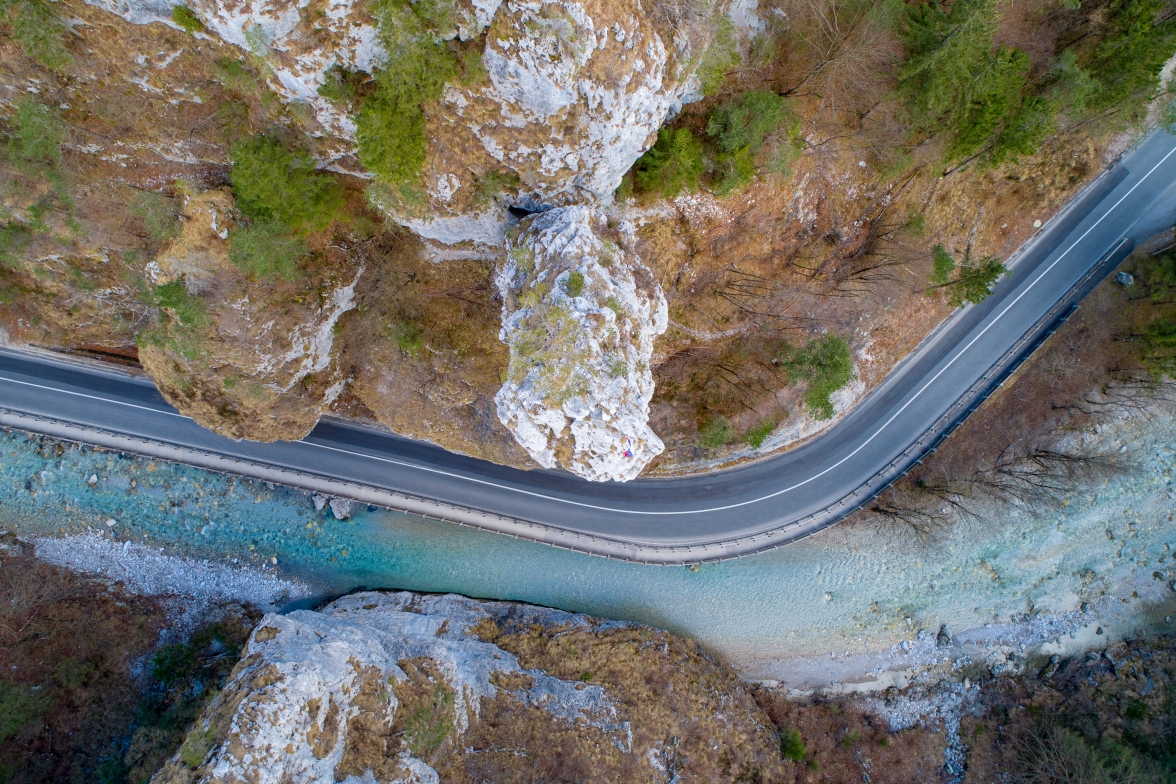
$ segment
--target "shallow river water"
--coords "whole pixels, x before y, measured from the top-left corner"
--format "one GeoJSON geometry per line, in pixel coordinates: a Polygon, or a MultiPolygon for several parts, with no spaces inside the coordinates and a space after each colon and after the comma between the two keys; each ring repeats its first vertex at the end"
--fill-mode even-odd
{"type": "Polygon", "coordinates": [[[1175,419],[1166,415],[1108,424],[1095,438],[1099,448],[1134,466],[1120,477],[1073,498],[1065,507],[1045,510],[992,509],[986,522],[962,522],[924,542],[909,531],[873,523],[844,524],[781,550],[698,568],[643,566],[602,559],[381,509],[357,506],[350,520],[336,521],[327,509],[317,513],[308,494],[166,463],[66,445],[18,433],[0,433],[0,524],[26,537],[95,531],[119,541],[128,539],[186,555],[261,567],[310,582],[326,596],[361,587],[407,589],[524,601],[612,618],[643,621],[694,639],[750,677],[779,678],[782,658],[820,654],[833,659],[886,649],[921,628],[963,630],[1026,615],[1071,612],[1083,603],[1114,610],[1119,634],[1158,624],[1176,609],[1169,573],[1176,569],[1176,524],[1172,523],[1175,419]]]}

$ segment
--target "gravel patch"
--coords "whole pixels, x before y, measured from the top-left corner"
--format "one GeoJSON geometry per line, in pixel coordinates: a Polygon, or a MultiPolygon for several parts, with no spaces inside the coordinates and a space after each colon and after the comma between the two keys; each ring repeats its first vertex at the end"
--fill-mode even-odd
{"type": "Polygon", "coordinates": [[[162,598],[177,610],[171,627],[176,633],[193,628],[208,619],[221,606],[233,603],[251,606],[263,612],[276,612],[291,601],[308,598],[316,593],[305,583],[254,570],[205,560],[170,555],[158,550],[128,541],[119,542],[94,532],[57,538],[37,537],[32,540],[37,558],[48,563],[120,584],[130,593],[162,598]]]}

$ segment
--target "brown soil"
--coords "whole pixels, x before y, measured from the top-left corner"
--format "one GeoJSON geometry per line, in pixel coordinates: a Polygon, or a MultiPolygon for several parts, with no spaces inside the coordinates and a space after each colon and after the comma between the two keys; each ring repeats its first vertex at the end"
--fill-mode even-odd
{"type": "Polygon", "coordinates": [[[1068,433],[1081,432],[1128,411],[1140,411],[1170,393],[1170,385],[1157,379],[1143,366],[1140,342],[1135,339],[1152,320],[1176,315],[1172,302],[1153,300],[1143,288],[1139,268],[1148,261],[1148,253],[1170,244],[1169,232],[1147,244],[1119,267],[1134,272],[1140,284],[1128,288],[1116,282],[1114,272],[1081,303],[1081,307],[1050,339],[931,456],[882,495],[872,511],[928,534],[951,521],[950,513],[970,513],[971,499],[991,498],[1049,504],[1066,503],[1066,496],[1098,475],[1117,470],[1118,455],[1087,454],[1057,447],[1058,439],[1068,433]]]}
{"type": "Polygon", "coordinates": [[[155,648],[158,635],[167,622],[163,607],[153,600],[134,597],[32,559],[29,549],[7,535],[0,539],[0,661],[0,779],[15,784],[38,781],[97,781],[97,768],[106,760],[120,760],[131,733],[143,684],[131,676],[138,663],[155,648]]]}

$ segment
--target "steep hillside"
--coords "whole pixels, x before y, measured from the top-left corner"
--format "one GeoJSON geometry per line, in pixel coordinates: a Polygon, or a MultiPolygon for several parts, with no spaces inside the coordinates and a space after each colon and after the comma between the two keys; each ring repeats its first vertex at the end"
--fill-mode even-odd
{"type": "Polygon", "coordinates": [[[173,403],[216,431],[263,440],[300,437],[325,410],[374,421],[465,453],[519,466],[559,466],[595,480],[703,470],[785,447],[824,428],[872,386],[955,306],[984,297],[1009,254],[1139,133],[1174,116],[1166,87],[1176,43],[1176,17],[1168,0],[905,3],[895,0],[638,3],[625,0],[288,2],[9,0],[0,6],[0,109],[5,140],[0,168],[0,318],[9,340],[140,362],[173,403]]]}

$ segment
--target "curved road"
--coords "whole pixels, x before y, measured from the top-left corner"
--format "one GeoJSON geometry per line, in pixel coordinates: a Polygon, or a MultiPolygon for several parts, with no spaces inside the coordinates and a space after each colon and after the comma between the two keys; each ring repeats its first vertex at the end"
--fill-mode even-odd
{"type": "Polygon", "coordinates": [[[844,418],[824,434],[790,451],[752,464],[700,476],[615,483],[590,483],[561,472],[516,470],[446,452],[434,446],[336,420],[325,419],[303,441],[268,444],[237,442],[210,433],[165,403],[150,381],[42,354],[0,350],[0,424],[362,500],[609,557],[652,563],[693,563],[734,557],[786,544],[832,524],[873,497],[931,450],[1070,314],[1078,301],[1141,241],[1176,222],[1176,138],[1160,131],[1148,137],[1062,211],[1010,263],[1011,271],[984,303],[957,311],[844,418]]]}

